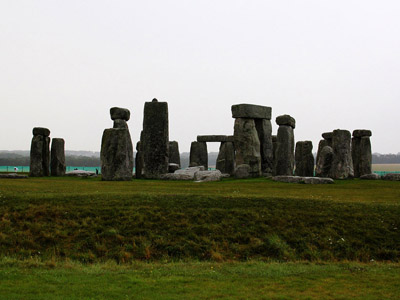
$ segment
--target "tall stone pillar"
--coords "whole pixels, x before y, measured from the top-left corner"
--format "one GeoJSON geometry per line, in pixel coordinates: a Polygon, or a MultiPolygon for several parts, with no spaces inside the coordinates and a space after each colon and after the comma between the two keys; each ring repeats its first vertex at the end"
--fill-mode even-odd
{"type": "Polygon", "coordinates": [[[204,166],[205,170],[208,170],[208,158],[207,143],[205,142],[200,142],[194,141],[191,143],[190,154],[190,158],[189,167],[204,166]]]}
{"type": "Polygon", "coordinates": [[[314,176],[314,157],[312,153],[313,146],[311,141],[300,141],[296,143],[295,152],[295,175],[298,176],[310,177],[314,176]]]}
{"type": "Polygon", "coordinates": [[[249,177],[257,177],[262,175],[271,176],[273,165],[272,128],[270,118],[271,120],[271,108],[269,107],[249,104],[232,105],[232,117],[235,118],[234,135],[234,144],[236,153],[235,162],[236,166],[249,165],[249,177]]]}
{"type": "Polygon", "coordinates": [[[219,152],[216,163],[216,169],[221,171],[221,173],[227,174],[234,175],[235,167],[235,151],[233,142],[221,142],[220,149],[219,147],[219,152]]]}
{"type": "Polygon", "coordinates": [[[52,139],[51,148],[51,162],[50,164],[51,176],[64,176],[66,171],[65,154],[65,143],[64,139],[60,138],[54,138],[52,139]]]}
{"type": "Polygon", "coordinates": [[[370,137],[372,134],[370,130],[360,129],[353,131],[352,146],[352,155],[354,170],[354,177],[358,178],[363,175],[372,174],[372,155],[370,137]]]}
{"type": "Polygon", "coordinates": [[[168,168],[169,160],[168,156],[169,148],[169,134],[168,111],[168,102],[159,102],[157,99],[153,99],[152,102],[146,102],[144,108],[143,131],[143,146],[142,144],[144,155],[144,174],[145,178],[156,179],[160,178],[161,175],[168,173],[168,168]]]}
{"type": "Polygon", "coordinates": [[[333,133],[331,132],[326,132],[322,134],[323,139],[321,140],[320,141],[318,147],[316,160],[316,164],[318,164],[319,159],[322,149],[326,146],[332,147],[332,137],[333,133]]]}
{"type": "Polygon", "coordinates": [[[114,107],[110,109],[111,118],[114,122],[113,128],[105,129],[102,138],[100,158],[101,160],[101,166],[102,180],[109,181],[122,181],[131,180],[133,175],[133,147],[130,134],[127,123],[130,118],[130,113],[128,109],[114,107]]]}
{"type": "Polygon", "coordinates": [[[351,135],[349,131],[337,129],[333,131],[332,145],[333,153],[333,158],[332,167],[330,173],[330,177],[334,179],[343,179],[350,178],[354,177],[354,173],[352,156],[351,149],[351,135]]]}
{"type": "Polygon", "coordinates": [[[277,175],[285,175],[292,176],[294,167],[294,137],[295,119],[288,115],[284,115],[276,117],[276,122],[279,126],[278,130],[275,155],[276,156],[274,169],[277,175]]]}
{"type": "Polygon", "coordinates": [[[39,127],[35,127],[33,130],[33,136],[31,144],[30,157],[30,177],[36,177],[49,176],[50,168],[50,140],[49,136],[50,134],[50,130],[46,128],[39,127]]]}
{"type": "Polygon", "coordinates": [[[169,163],[173,163],[178,165],[180,168],[181,164],[180,159],[179,145],[177,141],[170,141],[169,144],[169,163]]]}

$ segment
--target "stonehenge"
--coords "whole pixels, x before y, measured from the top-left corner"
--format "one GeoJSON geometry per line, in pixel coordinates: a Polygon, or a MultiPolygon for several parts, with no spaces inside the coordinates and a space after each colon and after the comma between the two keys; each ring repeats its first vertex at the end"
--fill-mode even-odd
{"type": "Polygon", "coordinates": [[[168,108],[168,102],[158,102],[158,100],[154,98],[151,102],[145,102],[143,124],[143,132],[141,140],[141,148],[143,152],[143,161],[144,163],[142,176],[149,179],[158,179],[163,174],[168,173],[169,156],[169,131],[168,108]]]}
{"type": "Polygon", "coordinates": [[[66,171],[65,154],[65,143],[64,139],[60,138],[54,138],[52,139],[51,148],[51,153],[50,170],[51,176],[64,176],[66,171]]]}
{"type": "Polygon", "coordinates": [[[206,142],[200,142],[194,141],[191,143],[190,154],[190,158],[189,167],[194,167],[203,166],[207,171],[208,167],[208,157],[207,146],[206,142]]]}
{"type": "Polygon", "coordinates": [[[326,146],[332,147],[332,137],[333,133],[331,132],[326,132],[322,134],[323,139],[321,140],[320,141],[318,147],[316,159],[316,164],[318,164],[320,156],[320,154],[323,148],[326,146]]]}
{"type": "Polygon", "coordinates": [[[312,153],[313,146],[311,141],[300,141],[296,143],[295,152],[295,176],[301,176],[310,177],[314,176],[314,157],[312,153]]]}
{"type": "Polygon", "coordinates": [[[130,133],[126,122],[129,120],[130,116],[129,110],[122,108],[112,107],[110,111],[111,118],[114,122],[114,128],[105,129],[102,137],[100,157],[101,161],[101,166],[102,180],[109,181],[122,181],[131,180],[133,175],[133,148],[130,133]]]}
{"type": "Polygon", "coordinates": [[[30,171],[29,176],[34,177],[38,177],[49,176],[50,174],[50,130],[46,128],[39,127],[35,127],[33,130],[33,136],[31,144],[30,155],[30,171]]]}
{"type": "Polygon", "coordinates": [[[352,155],[354,170],[354,177],[358,178],[364,175],[372,174],[372,155],[370,138],[372,134],[370,130],[365,130],[359,129],[353,131],[352,144],[352,155]]]}
{"type": "Polygon", "coordinates": [[[269,176],[272,174],[273,164],[272,129],[271,122],[271,107],[248,104],[238,104],[231,107],[232,117],[235,119],[234,130],[235,164],[237,167],[241,165],[248,165],[250,169],[248,177],[258,177],[262,175],[269,176]]]}
{"type": "Polygon", "coordinates": [[[179,145],[177,141],[170,141],[169,144],[169,151],[168,155],[169,159],[169,164],[176,164],[180,167],[181,164],[180,159],[179,145]]]}
{"type": "Polygon", "coordinates": [[[354,177],[354,173],[352,156],[351,147],[351,133],[347,130],[342,130],[338,129],[333,131],[332,140],[333,157],[332,166],[329,173],[329,177],[335,179],[345,179],[354,177]]]}
{"type": "Polygon", "coordinates": [[[277,137],[275,155],[276,155],[274,163],[274,175],[285,175],[289,176],[293,175],[294,163],[294,137],[295,119],[288,115],[283,115],[276,118],[276,123],[279,125],[277,137]]]}

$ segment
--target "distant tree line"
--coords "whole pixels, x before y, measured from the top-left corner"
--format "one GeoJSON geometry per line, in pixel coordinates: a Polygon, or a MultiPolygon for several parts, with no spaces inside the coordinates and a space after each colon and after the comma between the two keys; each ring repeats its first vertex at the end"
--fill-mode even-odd
{"type": "MultiPolygon", "coordinates": [[[[0,152],[0,166],[29,166],[30,163],[29,152],[23,154],[15,153],[9,151],[7,152],[0,152]]],[[[96,167],[100,166],[100,156],[69,155],[67,153],[66,158],[66,166],[77,166],[96,167]]],[[[374,153],[372,156],[372,162],[375,164],[400,164],[400,153],[396,154],[382,154],[374,153]]],[[[184,168],[189,166],[190,153],[185,152],[181,154],[181,167],[184,168]]],[[[216,152],[210,152],[208,156],[208,162],[209,166],[215,166],[218,153],[216,152]]]]}

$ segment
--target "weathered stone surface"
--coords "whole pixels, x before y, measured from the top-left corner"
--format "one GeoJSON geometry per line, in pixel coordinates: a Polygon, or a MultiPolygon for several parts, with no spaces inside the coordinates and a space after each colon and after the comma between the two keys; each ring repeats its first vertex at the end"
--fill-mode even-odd
{"type": "Polygon", "coordinates": [[[184,174],[170,173],[166,173],[168,174],[164,174],[160,175],[160,179],[163,180],[176,180],[189,181],[193,180],[194,176],[193,174],[193,176],[189,174],[184,174]]]}
{"type": "Polygon", "coordinates": [[[260,143],[261,165],[261,169],[263,176],[271,176],[273,171],[273,155],[272,132],[272,128],[271,121],[266,119],[255,119],[255,123],[260,143]]]}
{"type": "Polygon", "coordinates": [[[386,174],[381,177],[383,180],[396,181],[400,181],[400,173],[389,173],[387,174],[386,174]]]}
{"type": "Polygon", "coordinates": [[[34,127],[33,130],[33,135],[35,136],[39,135],[47,137],[50,136],[50,130],[46,128],[40,127],[34,127]]]}
{"type": "Polygon", "coordinates": [[[276,135],[272,135],[272,139],[273,155],[273,170],[272,168],[273,174],[276,174],[276,172],[274,168],[275,168],[276,155],[277,141],[277,137],[276,135]]]}
{"type": "Polygon", "coordinates": [[[50,139],[48,136],[38,135],[34,135],[32,139],[31,145],[30,156],[30,172],[29,176],[36,177],[49,176],[50,170],[50,139]]]}
{"type": "Polygon", "coordinates": [[[315,176],[320,177],[328,177],[330,173],[331,167],[332,169],[333,156],[334,156],[332,147],[328,146],[324,146],[320,154],[319,158],[317,162],[315,172],[315,176]]]}
{"type": "Polygon", "coordinates": [[[316,165],[318,165],[319,157],[320,159],[320,154],[322,150],[325,146],[329,146],[328,143],[328,141],[324,139],[323,139],[319,141],[317,153],[316,158],[316,165]]]}
{"type": "Polygon", "coordinates": [[[249,165],[250,169],[249,173],[250,177],[257,177],[261,176],[261,162],[260,143],[254,120],[252,119],[238,118],[235,120],[234,131],[234,142],[236,153],[235,162],[237,166],[245,164],[249,165]]]}
{"type": "Polygon", "coordinates": [[[221,135],[198,135],[197,137],[197,141],[200,142],[233,142],[234,140],[233,136],[221,135]]]}
{"type": "Polygon", "coordinates": [[[251,167],[247,164],[241,164],[236,167],[234,176],[238,179],[243,179],[250,178],[251,176],[251,167]]]}
{"type": "Polygon", "coordinates": [[[144,164],[144,176],[147,178],[159,178],[161,174],[164,174],[168,172],[168,166],[169,160],[168,156],[169,140],[168,113],[168,104],[165,102],[159,102],[153,99],[153,102],[146,102],[144,108],[143,131],[143,138],[140,140],[143,142],[144,164]]]}
{"type": "Polygon", "coordinates": [[[174,163],[169,163],[168,169],[168,173],[173,173],[177,170],[179,170],[180,166],[178,164],[174,163]]]}
{"type": "Polygon", "coordinates": [[[69,171],[64,174],[67,176],[84,177],[93,177],[97,176],[95,172],[82,170],[72,170],[74,171],[69,171]]]}
{"type": "Polygon", "coordinates": [[[197,142],[195,141],[191,143],[190,154],[190,161],[189,166],[192,167],[200,166],[204,166],[205,169],[208,169],[208,159],[207,144],[204,142],[197,142]]]}
{"type": "Polygon", "coordinates": [[[101,160],[101,166],[102,180],[111,181],[124,181],[132,179],[133,171],[133,148],[129,130],[120,128],[113,128],[109,129],[105,129],[103,133],[100,156],[101,160]]]}
{"type": "Polygon", "coordinates": [[[180,157],[179,146],[177,141],[170,141],[169,144],[169,162],[170,164],[173,163],[178,165],[178,169],[180,166],[180,157]]]}
{"type": "Polygon", "coordinates": [[[314,157],[312,153],[313,146],[311,141],[300,141],[296,143],[295,158],[295,175],[297,176],[301,176],[312,177],[314,174],[314,157]]]}
{"type": "Polygon", "coordinates": [[[238,104],[236,105],[232,105],[231,109],[233,118],[241,118],[260,119],[266,119],[270,120],[271,118],[271,107],[249,104],[238,104]]]}
{"type": "Polygon", "coordinates": [[[222,142],[219,149],[219,152],[216,163],[216,169],[221,171],[223,173],[227,174],[234,175],[235,167],[235,151],[234,146],[232,142],[222,142]]]}
{"type": "Polygon", "coordinates": [[[333,131],[332,145],[333,153],[333,159],[332,166],[329,177],[335,179],[343,179],[350,178],[354,177],[354,173],[352,156],[351,149],[351,135],[349,131],[338,129],[333,131]]]}
{"type": "Polygon", "coordinates": [[[113,123],[113,128],[117,128],[128,129],[128,126],[126,121],[121,119],[115,119],[113,123]]]}
{"type": "Polygon", "coordinates": [[[51,176],[64,176],[66,171],[65,154],[65,144],[64,139],[60,138],[54,138],[52,139],[51,148],[51,159],[50,166],[51,176]]]}
{"type": "Polygon", "coordinates": [[[136,151],[137,149],[135,160],[135,177],[136,179],[140,179],[143,178],[143,174],[144,161],[144,157],[143,152],[141,148],[141,143],[139,140],[136,145],[136,151]]]}
{"type": "Polygon", "coordinates": [[[371,130],[363,129],[358,129],[353,131],[353,137],[359,137],[357,138],[366,137],[371,137],[372,135],[372,134],[371,130]]]}
{"type": "Polygon", "coordinates": [[[274,181],[289,183],[294,183],[313,184],[331,184],[335,182],[330,178],[307,177],[293,176],[275,176],[271,179],[274,181]]]}
{"type": "Polygon", "coordinates": [[[369,136],[364,136],[360,137],[352,137],[352,155],[354,171],[354,177],[358,178],[360,176],[372,173],[372,154],[370,138],[369,136]]]}
{"type": "Polygon", "coordinates": [[[294,136],[293,127],[285,125],[280,125],[278,129],[276,148],[275,154],[276,156],[274,166],[275,175],[286,175],[290,176],[293,175],[294,163],[294,136]]]}
{"type": "Polygon", "coordinates": [[[130,112],[128,109],[116,107],[112,107],[110,110],[111,119],[114,120],[121,119],[127,121],[130,119],[130,112]]]}
{"type": "Polygon", "coordinates": [[[292,127],[294,130],[295,126],[295,119],[289,115],[281,115],[276,118],[276,122],[279,126],[284,125],[292,127]]]}
{"type": "Polygon", "coordinates": [[[333,134],[333,132],[324,132],[326,133],[322,133],[322,137],[326,140],[332,140],[333,134]]]}
{"type": "Polygon", "coordinates": [[[29,177],[25,175],[22,175],[14,173],[2,174],[0,172],[0,178],[17,179],[25,179],[29,177]]]}
{"type": "Polygon", "coordinates": [[[378,180],[382,177],[380,175],[373,173],[369,174],[367,174],[360,176],[360,179],[367,180],[378,180]]]}
{"type": "Polygon", "coordinates": [[[213,171],[197,171],[194,176],[194,180],[197,182],[203,182],[216,181],[220,181],[221,179],[222,174],[219,170],[215,170],[213,171]]]}

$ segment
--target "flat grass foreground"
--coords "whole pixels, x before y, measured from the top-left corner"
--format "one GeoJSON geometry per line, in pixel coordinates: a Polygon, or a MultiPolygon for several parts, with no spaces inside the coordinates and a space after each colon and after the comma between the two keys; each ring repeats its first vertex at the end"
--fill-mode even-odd
{"type": "Polygon", "coordinates": [[[209,262],[168,263],[164,264],[157,262],[150,263],[140,262],[118,265],[114,262],[85,265],[74,262],[53,263],[49,262],[45,263],[32,259],[24,261],[3,258],[0,262],[0,298],[4,300],[9,299],[398,299],[400,288],[400,264],[324,263],[320,264],[300,262],[296,263],[274,263],[252,262],[215,263],[209,262]]]}

